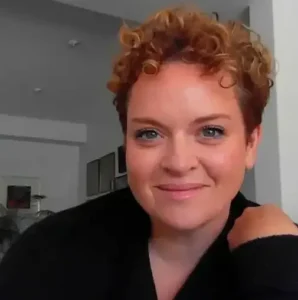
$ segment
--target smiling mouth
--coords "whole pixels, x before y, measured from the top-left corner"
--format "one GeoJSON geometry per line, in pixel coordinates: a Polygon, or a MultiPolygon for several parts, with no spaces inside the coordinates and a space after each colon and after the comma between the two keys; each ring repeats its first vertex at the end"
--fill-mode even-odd
{"type": "Polygon", "coordinates": [[[169,184],[165,184],[157,185],[156,187],[161,190],[163,191],[174,192],[184,192],[197,190],[206,187],[206,185],[198,183],[193,183],[175,184],[171,183],[169,184]]]}
{"type": "Polygon", "coordinates": [[[175,202],[182,202],[193,199],[196,199],[197,197],[200,193],[207,185],[196,183],[191,183],[175,184],[171,183],[169,184],[163,184],[156,186],[157,190],[161,193],[162,197],[161,199],[168,201],[175,202]]]}

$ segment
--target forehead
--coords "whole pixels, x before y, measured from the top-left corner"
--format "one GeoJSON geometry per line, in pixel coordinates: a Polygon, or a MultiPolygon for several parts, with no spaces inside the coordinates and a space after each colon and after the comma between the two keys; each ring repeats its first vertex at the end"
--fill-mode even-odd
{"type": "Polygon", "coordinates": [[[222,87],[219,80],[222,80],[222,86],[229,86],[231,83],[231,77],[227,74],[221,73],[211,76],[202,76],[202,72],[197,65],[187,64],[180,62],[172,62],[162,66],[160,72],[155,75],[148,75],[142,74],[132,88],[128,108],[128,118],[132,115],[154,116],[156,118],[175,118],[184,116],[189,118],[219,113],[223,113],[232,115],[240,111],[233,87],[229,88],[222,87]]]}

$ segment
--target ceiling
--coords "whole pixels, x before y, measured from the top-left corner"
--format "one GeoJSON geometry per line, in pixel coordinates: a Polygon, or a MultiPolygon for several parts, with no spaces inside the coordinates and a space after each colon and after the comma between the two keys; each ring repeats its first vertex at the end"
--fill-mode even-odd
{"type": "MultiPolygon", "coordinates": [[[[107,1],[101,0],[56,0],[56,1],[67,4],[102,13],[123,18],[128,20],[141,21],[145,19],[149,15],[162,8],[185,3],[185,1],[165,0],[111,0],[107,1]]],[[[222,20],[241,18],[242,13],[249,4],[249,0],[194,0],[187,3],[193,3],[198,5],[203,10],[210,13],[214,11],[218,12],[222,20]]]]}
{"type": "MultiPolygon", "coordinates": [[[[0,113],[17,116],[22,116],[87,123],[109,122],[111,116],[115,113],[112,104],[112,96],[105,87],[111,71],[111,62],[118,52],[119,45],[116,37],[121,23],[119,17],[127,20],[142,21],[149,15],[162,8],[179,4],[179,0],[32,0],[0,0],[0,35],[2,39],[0,61],[1,68],[0,73],[0,113]],[[82,42],[79,47],[69,47],[68,42],[71,38],[82,42]],[[68,5],[74,6],[85,9],[77,9],[68,5]],[[112,18],[107,15],[115,16],[119,18],[112,18]]],[[[247,20],[247,9],[249,0],[194,0],[202,10],[210,13],[214,11],[218,12],[221,20],[232,19],[243,19],[243,10],[247,20]]]]}

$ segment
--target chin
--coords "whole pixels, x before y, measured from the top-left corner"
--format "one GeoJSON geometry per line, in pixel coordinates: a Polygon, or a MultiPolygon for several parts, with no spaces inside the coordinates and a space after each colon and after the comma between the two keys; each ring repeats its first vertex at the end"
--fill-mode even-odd
{"type": "Polygon", "coordinates": [[[191,212],[187,214],[183,213],[175,214],[167,214],[160,216],[158,216],[160,221],[168,227],[178,231],[193,231],[198,229],[202,227],[213,219],[211,214],[207,212],[206,213],[202,212],[201,214],[195,214],[191,212]]]}

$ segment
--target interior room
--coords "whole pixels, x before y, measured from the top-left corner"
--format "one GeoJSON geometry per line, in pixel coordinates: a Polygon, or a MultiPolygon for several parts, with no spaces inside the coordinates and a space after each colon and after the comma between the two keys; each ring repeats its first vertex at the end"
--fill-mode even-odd
{"type": "MultiPolygon", "coordinates": [[[[101,195],[127,187],[125,156],[123,145],[123,137],[117,115],[113,105],[113,95],[106,89],[106,83],[111,71],[111,64],[118,50],[118,31],[123,22],[133,25],[137,24],[159,8],[176,4],[172,0],[138,2],[131,0],[122,1],[120,5],[117,0],[104,1],[88,0],[1,0],[0,5],[1,67],[0,72],[0,236],[3,254],[12,240],[34,223],[48,216],[94,199],[100,200],[101,195]]],[[[247,198],[267,202],[272,201],[280,205],[275,188],[276,184],[272,181],[272,192],[268,194],[263,193],[262,185],[266,184],[263,174],[266,167],[277,161],[273,156],[267,162],[266,151],[270,145],[265,145],[260,155],[259,169],[248,172],[242,190],[247,198]],[[260,179],[256,187],[256,176],[260,179]]],[[[221,1],[197,1],[201,8],[211,15],[222,20],[237,19],[250,26],[250,1],[230,0],[225,4],[221,1]]],[[[291,212],[292,205],[283,205],[291,212]]],[[[268,171],[274,176],[275,172],[268,171]]]]}

